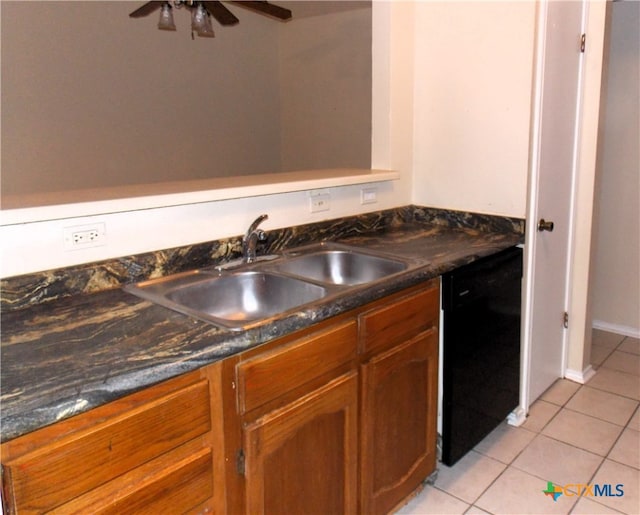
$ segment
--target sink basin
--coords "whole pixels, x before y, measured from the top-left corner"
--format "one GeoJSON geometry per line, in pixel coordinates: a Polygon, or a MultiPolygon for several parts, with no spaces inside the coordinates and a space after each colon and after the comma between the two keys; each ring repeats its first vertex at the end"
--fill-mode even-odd
{"type": "Polygon", "coordinates": [[[310,283],[299,279],[261,271],[246,271],[217,276],[196,272],[148,281],[126,287],[127,291],[182,313],[232,329],[246,329],[254,322],[262,322],[269,318],[321,299],[329,293],[323,286],[310,283]]]}
{"type": "Polygon", "coordinates": [[[285,273],[324,283],[349,286],[369,283],[407,269],[407,264],[399,260],[367,254],[352,250],[338,249],[315,250],[301,255],[291,257],[278,264],[274,265],[273,269],[285,273]]]}
{"type": "Polygon", "coordinates": [[[368,284],[406,270],[409,265],[402,260],[338,243],[324,242],[290,250],[275,258],[248,264],[244,263],[210,269],[205,268],[141,282],[123,287],[128,292],[184,314],[233,330],[244,330],[284,315],[311,303],[324,299],[349,287],[368,284]]]}

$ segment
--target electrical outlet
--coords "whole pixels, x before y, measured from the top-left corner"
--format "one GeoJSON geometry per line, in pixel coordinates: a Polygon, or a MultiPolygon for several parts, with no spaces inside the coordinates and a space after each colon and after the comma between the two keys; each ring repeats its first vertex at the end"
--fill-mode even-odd
{"type": "Polygon", "coordinates": [[[76,250],[102,246],[106,244],[106,231],[104,222],[95,224],[69,227],[63,229],[64,246],[66,250],[76,250]]]}
{"type": "Polygon", "coordinates": [[[326,193],[321,194],[317,194],[310,197],[310,212],[312,213],[326,211],[330,211],[330,194],[326,193]]]}
{"type": "Polygon", "coordinates": [[[372,187],[370,188],[365,188],[361,189],[361,204],[370,204],[377,203],[377,188],[372,187]]]}

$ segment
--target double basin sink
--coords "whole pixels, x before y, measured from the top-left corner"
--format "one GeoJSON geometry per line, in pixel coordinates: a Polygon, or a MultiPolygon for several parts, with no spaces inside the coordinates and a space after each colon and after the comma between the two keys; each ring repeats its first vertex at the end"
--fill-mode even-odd
{"type": "Polygon", "coordinates": [[[233,266],[200,269],[125,286],[126,291],[171,309],[231,330],[244,330],[297,310],[303,307],[349,289],[374,283],[404,271],[409,267],[409,262],[398,258],[343,244],[325,242],[286,251],[272,259],[233,266]]]}

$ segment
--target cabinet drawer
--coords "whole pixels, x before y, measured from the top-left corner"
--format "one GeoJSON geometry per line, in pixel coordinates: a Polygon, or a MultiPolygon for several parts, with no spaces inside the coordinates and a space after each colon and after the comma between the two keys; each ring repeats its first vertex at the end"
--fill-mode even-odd
{"type": "Polygon", "coordinates": [[[327,373],[356,358],[357,324],[355,319],[334,327],[313,334],[240,363],[237,367],[238,402],[240,413],[246,413],[302,385],[315,378],[327,373]]]}
{"type": "Polygon", "coordinates": [[[212,451],[207,447],[185,455],[171,452],[78,498],[51,511],[51,515],[82,515],[88,513],[98,513],[102,515],[175,513],[186,513],[209,501],[213,493],[213,482],[212,451]]]}
{"type": "Polygon", "coordinates": [[[434,287],[400,299],[388,305],[376,308],[368,312],[363,313],[360,317],[360,328],[361,348],[363,353],[379,352],[412,336],[431,327],[437,327],[439,316],[439,289],[436,282],[434,287]]]}
{"type": "MultiPolygon", "coordinates": [[[[211,420],[208,381],[200,381],[175,392],[155,399],[123,414],[96,423],[93,427],[72,433],[52,443],[44,440],[40,447],[4,463],[5,481],[9,488],[10,503],[16,511],[25,513],[47,511],[121,475],[209,431],[211,426],[211,420]]],[[[38,439],[38,431],[22,438],[38,439]]],[[[64,432],[64,422],[60,422],[60,431],[64,432]]],[[[78,417],[91,417],[90,413],[78,417]]]]}

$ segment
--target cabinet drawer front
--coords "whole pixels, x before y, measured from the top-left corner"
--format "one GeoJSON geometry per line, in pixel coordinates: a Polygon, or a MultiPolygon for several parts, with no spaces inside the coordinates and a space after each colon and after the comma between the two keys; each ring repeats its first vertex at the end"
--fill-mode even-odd
{"type": "Polygon", "coordinates": [[[169,456],[151,462],[124,477],[116,479],[112,482],[53,510],[50,515],[82,515],[88,513],[98,513],[102,515],[137,514],[186,513],[208,501],[212,495],[213,474],[211,449],[204,448],[189,456],[169,461],[169,456]]]}
{"type": "MultiPolygon", "coordinates": [[[[136,467],[209,431],[211,422],[208,381],[201,381],[176,392],[154,400],[130,412],[96,424],[93,428],[77,432],[48,445],[44,441],[42,447],[4,464],[5,479],[10,489],[11,504],[20,512],[42,512],[60,505],[136,467]]],[[[38,437],[36,432],[25,437],[38,437]]]]}
{"type": "Polygon", "coordinates": [[[245,413],[266,403],[306,383],[312,379],[327,373],[356,358],[357,323],[353,320],[338,326],[316,333],[240,363],[237,368],[238,400],[240,412],[245,413]]]}
{"type": "Polygon", "coordinates": [[[374,309],[361,315],[360,320],[361,330],[360,334],[362,353],[379,352],[415,335],[419,332],[438,325],[439,313],[439,289],[437,286],[399,300],[389,305],[374,309]]]}

